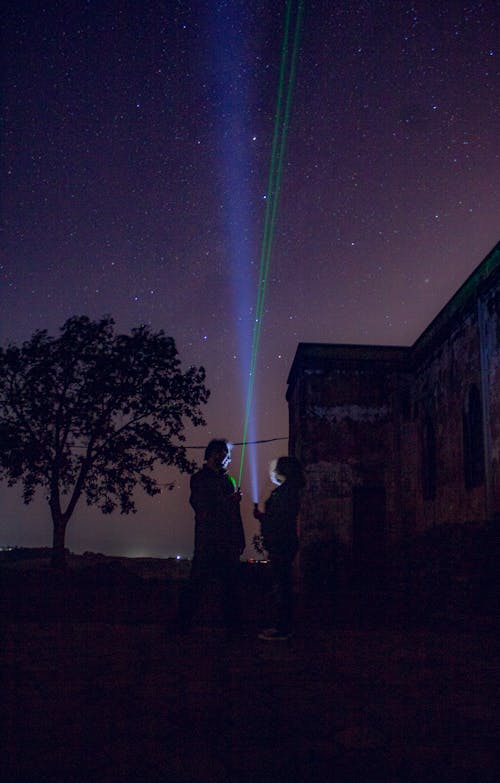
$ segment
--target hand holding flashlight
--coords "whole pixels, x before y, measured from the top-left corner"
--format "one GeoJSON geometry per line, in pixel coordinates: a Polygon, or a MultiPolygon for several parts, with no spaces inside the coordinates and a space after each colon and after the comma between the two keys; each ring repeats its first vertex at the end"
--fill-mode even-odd
{"type": "Polygon", "coordinates": [[[238,487],[237,488],[233,494],[233,496],[232,496],[235,502],[240,503],[242,498],[242,494],[241,489],[242,488],[238,487]]]}

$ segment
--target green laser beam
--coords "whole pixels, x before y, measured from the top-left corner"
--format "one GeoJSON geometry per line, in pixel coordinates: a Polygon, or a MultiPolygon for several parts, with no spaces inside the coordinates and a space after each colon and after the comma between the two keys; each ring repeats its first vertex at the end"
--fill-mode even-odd
{"type": "Polygon", "coordinates": [[[289,45],[293,0],[289,0],[287,4],[281,56],[280,70],[271,155],[266,205],[259,271],[256,308],[253,329],[252,345],[243,434],[243,445],[240,462],[238,485],[241,484],[248,428],[251,412],[258,352],[263,321],[266,291],[277,216],[277,211],[281,182],[293,91],[296,75],[296,68],[304,1],[299,0],[296,13],[291,56],[289,61],[289,45]]]}
{"type": "MultiPolygon", "coordinates": [[[[245,441],[250,416],[255,378],[255,372],[264,311],[265,297],[276,218],[278,201],[289,120],[292,94],[294,82],[303,2],[299,2],[288,81],[286,100],[283,109],[283,101],[289,44],[288,45],[292,6],[290,1],[287,5],[287,11],[283,41],[280,75],[269,179],[265,220],[262,245],[256,312],[253,333],[253,341],[243,440],[245,441]]],[[[240,483],[243,467],[244,453],[242,453],[240,468],[240,483]]]]}

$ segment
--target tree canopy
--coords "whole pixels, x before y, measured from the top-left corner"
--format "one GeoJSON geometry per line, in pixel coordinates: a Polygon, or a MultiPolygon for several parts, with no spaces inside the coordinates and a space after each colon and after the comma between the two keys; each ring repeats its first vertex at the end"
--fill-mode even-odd
{"type": "Polygon", "coordinates": [[[37,332],[20,346],[12,345],[0,350],[0,476],[10,484],[22,483],[24,503],[30,503],[38,487],[46,488],[54,526],[54,562],[64,560],[64,537],[67,524],[81,496],[107,514],[118,508],[123,513],[136,512],[133,492],[137,484],[151,496],[161,490],[153,471],[155,464],[173,465],[183,472],[192,472],[196,466],[186,455],[184,428],[187,421],[196,426],[205,424],[200,407],[208,401],[209,392],[204,384],[205,372],[202,367],[191,367],[182,372],[174,339],[143,325],[133,329],[130,334],[115,334],[113,318],[106,317],[95,322],[84,316],[74,316],[64,324],[58,337],[51,337],[45,330],[37,332]]]}

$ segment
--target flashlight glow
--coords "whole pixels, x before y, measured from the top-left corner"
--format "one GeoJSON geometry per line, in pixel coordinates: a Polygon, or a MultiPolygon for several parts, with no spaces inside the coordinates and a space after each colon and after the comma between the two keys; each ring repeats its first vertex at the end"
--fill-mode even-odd
{"type": "MultiPolygon", "coordinates": [[[[255,167],[256,145],[248,142],[253,139],[249,130],[255,122],[250,114],[252,84],[240,78],[242,63],[246,63],[250,71],[251,64],[248,46],[241,32],[244,22],[241,3],[214,4],[211,16],[211,51],[213,59],[214,88],[219,106],[217,117],[219,128],[217,152],[219,158],[220,190],[223,202],[224,227],[227,239],[228,259],[225,274],[230,281],[232,291],[233,319],[236,329],[237,349],[233,352],[240,362],[239,377],[241,385],[234,399],[243,400],[247,391],[248,370],[252,362],[252,321],[254,317],[253,305],[256,269],[254,265],[256,234],[252,209],[252,183],[249,174],[255,167]]],[[[249,460],[252,493],[256,484],[256,455],[249,460]]],[[[254,421],[254,416],[247,426],[248,438],[255,441],[254,421]]],[[[243,473],[240,469],[237,485],[241,486],[243,473]]]]}

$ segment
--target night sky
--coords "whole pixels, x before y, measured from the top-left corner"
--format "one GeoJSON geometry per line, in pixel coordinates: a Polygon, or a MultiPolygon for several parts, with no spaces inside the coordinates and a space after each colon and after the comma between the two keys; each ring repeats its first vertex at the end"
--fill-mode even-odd
{"type": "MultiPolygon", "coordinates": [[[[135,2],[21,2],[11,2],[4,18],[1,157],[2,227],[0,338],[3,344],[27,339],[39,327],[54,333],[72,314],[113,315],[120,331],[146,322],[174,337],[184,366],[204,365],[212,395],[206,410],[207,426],[188,433],[189,445],[203,445],[212,437],[242,438],[248,371],[286,3],[273,0],[135,2]]],[[[299,341],[410,345],[500,238],[498,183],[500,179],[499,13],[497,0],[364,0],[308,0],[305,8],[256,376],[253,438],[264,439],[288,435],[286,379],[299,341]]],[[[161,481],[176,480],[175,489],[153,498],[138,496],[138,515],[104,517],[81,503],[68,527],[67,545],[75,552],[90,550],[115,554],[164,556],[191,553],[193,528],[187,477],[164,470],[161,481]]],[[[42,546],[51,543],[50,513],[41,500],[24,508],[19,491],[3,489],[0,545],[42,546]]],[[[257,447],[260,499],[269,493],[268,460],[287,450],[286,440],[257,447]]],[[[242,508],[249,541],[256,528],[251,516],[252,489],[245,469],[242,508]]],[[[232,472],[238,474],[240,449],[234,448],[232,472]]],[[[189,452],[201,463],[202,450],[189,452]]]]}

